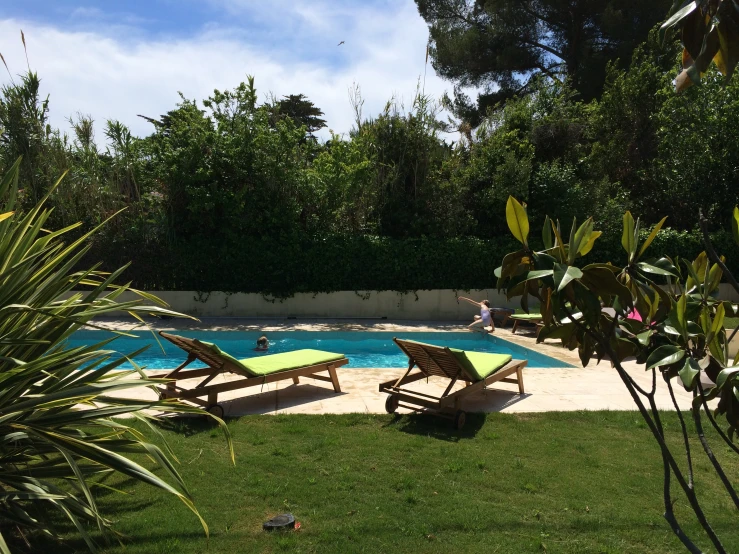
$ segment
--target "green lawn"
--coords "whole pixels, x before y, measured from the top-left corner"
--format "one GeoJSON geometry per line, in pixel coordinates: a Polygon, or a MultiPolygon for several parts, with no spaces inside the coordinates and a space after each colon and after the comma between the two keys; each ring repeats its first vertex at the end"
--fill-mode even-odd
{"type": "MultiPolygon", "coordinates": [[[[202,423],[192,423],[166,435],[181,463],[182,472],[211,531],[210,539],[205,538],[196,518],[177,499],[120,478],[109,482],[132,495],[104,494],[99,503],[116,520],[118,529],[127,535],[124,548],[116,545],[102,551],[110,553],[165,553],[314,552],[319,553],[392,552],[495,552],[670,553],[682,550],[661,516],[661,462],[652,439],[636,411],[470,416],[464,432],[453,431],[446,422],[428,417],[348,415],[342,416],[255,416],[229,421],[238,459],[235,467],[230,465],[222,433],[202,423]],[[269,534],[261,531],[261,521],[288,510],[303,524],[299,532],[269,534]]],[[[715,481],[706,481],[711,472],[701,449],[694,448],[698,492],[730,552],[739,551],[736,511],[715,481]]],[[[675,509],[706,550],[711,546],[694,524],[681,495],[675,509]]],[[[739,464],[714,440],[715,449],[734,483],[739,486],[739,464]]],[[[71,534],[67,547],[53,547],[56,553],[84,550],[71,534]]],[[[673,436],[678,424],[673,413],[665,415],[673,436]]]]}

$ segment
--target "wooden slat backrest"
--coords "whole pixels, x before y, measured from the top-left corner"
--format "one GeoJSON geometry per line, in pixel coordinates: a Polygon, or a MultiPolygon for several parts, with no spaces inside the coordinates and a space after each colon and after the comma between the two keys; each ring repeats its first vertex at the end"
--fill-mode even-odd
{"type": "Polygon", "coordinates": [[[198,340],[171,334],[160,331],[159,334],[164,338],[212,368],[219,371],[223,370],[243,374],[243,371],[228,360],[216,354],[207,346],[198,340]]]}
{"type": "Polygon", "coordinates": [[[464,370],[457,360],[448,348],[422,344],[400,339],[394,337],[394,341],[418,367],[422,372],[430,376],[438,376],[453,379],[463,374],[464,370]]]}

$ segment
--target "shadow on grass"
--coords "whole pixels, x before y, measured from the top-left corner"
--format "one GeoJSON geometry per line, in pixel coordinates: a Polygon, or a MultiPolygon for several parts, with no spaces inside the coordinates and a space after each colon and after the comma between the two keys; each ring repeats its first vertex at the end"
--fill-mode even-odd
{"type": "MultiPolygon", "coordinates": [[[[149,533],[144,537],[139,537],[131,535],[125,535],[117,538],[111,534],[107,543],[97,532],[91,534],[95,545],[99,548],[105,548],[114,546],[120,543],[124,546],[146,545],[146,551],[157,552],[163,550],[156,545],[167,545],[166,551],[176,551],[173,547],[180,543],[185,543],[189,541],[202,539],[204,535],[202,530],[187,532],[178,530],[169,532],[149,533]]],[[[4,534],[11,552],[21,554],[36,554],[43,553],[66,554],[84,553],[90,551],[84,540],[79,536],[58,541],[45,535],[28,536],[30,546],[17,535],[4,534]]]]}
{"type": "MultiPolygon", "coordinates": [[[[189,414],[178,416],[170,416],[156,419],[151,423],[163,430],[169,431],[186,437],[190,437],[204,433],[211,433],[215,431],[220,431],[220,425],[203,410],[203,415],[193,415],[189,414]]],[[[240,419],[240,417],[224,417],[223,419],[227,424],[240,419]]]]}
{"type": "MultiPolygon", "coordinates": [[[[3,529],[3,536],[6,540],[11,552],[15,553],[30,554],[52,552],[56,554],[63,554],[81,552],[90,552],[87,544],[71,521],[60,512],[51,510],[39,521],[45,521],[64,539],[60,540],[38,532],[24,532],[22,537],[17,528],[3,529]]],[[[135,500],[130,496],[102,487],[94,487],[96,502],[102,516],[113,521],[112,530],[117,530],[116,521],[122,513],[135,513],[143,511],[153,505],[154,501],[142,500],[135,500]]],[[[131,542],[135,537],[123,535],[117,538],[113,531],[107,535],[108,541],[102,536],[94,523],[83,523],[94,544],[99,547],[107,546],[116,544],[119,538],[124,544],[131,542]]],[[[121,483],[115,484],[117,489],[121,490],[140,482],[134,479],[127,479],[121,483]]]]}
{"type": "Polygon", "coordinates": [[[487,418],[487,413],[467,413],[464,427],[460,430],[455,429],[453,421],[430,413],[418,414],[397,415],[384,427],[393,427],[402,432],[410,434],[421,435],[451,442],[458,442],[464,439],[473,439],[484,425],[487,418]]]}

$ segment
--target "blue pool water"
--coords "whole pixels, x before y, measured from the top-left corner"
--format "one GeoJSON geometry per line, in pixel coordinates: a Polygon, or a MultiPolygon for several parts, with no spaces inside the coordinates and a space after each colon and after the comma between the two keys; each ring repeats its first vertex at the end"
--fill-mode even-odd
{"type": "MultiPolygon", "coordinates": [[[[511,354],[515,358],[528,360],[529,367],[570,367],[566,363],[504,340],[498,337],[468,332],[399,333],[395,332],[314,332],[290,331],[265,333],[271,342],[267,353],[253,351],[260,332],[230,331],[177,331],[179,335],[215,343],[224,351],[237,358],[244,358],[308,348],[345,354],[350,361],[347,367],[399,368],[407,366],[407,358],[392,341],[393,337],[403,338],[470,351],[511,354]]],[[[137,338],[120,337],[106,347],[126,355],[146,345],[150,345],[149,349],[134,359],[141,366],[153,370],[174,368],[184,361],[186,357],[183,351],[160,337],[160,346],[149,331],[136,331],[137,338]]],[[[113,335],[107,331],[85,331],[76,332],[69,341],[70,347],[93,344],[113,335]]],[[[188,367],[199,367],[195,362],[188,367]]],[[[132,367],[127,363],[121,368],[132,367]]]]}

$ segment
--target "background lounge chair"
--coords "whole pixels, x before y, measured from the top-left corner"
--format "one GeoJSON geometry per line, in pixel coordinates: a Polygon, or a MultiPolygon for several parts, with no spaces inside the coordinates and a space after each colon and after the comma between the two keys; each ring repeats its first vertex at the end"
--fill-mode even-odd
{"type": "Polygon", "coordinates": [[[484,389],[491,383],[499,381],[518,384],[519,394],[524,394],[522,371],[527,364],[527,360],[512,360],[510,355],[484,353],[465,351],[395,338],[393,340],[409,358],[409,367],[405,374],[399,379],[381,383],[378,390],[389,394],[385,405],[387,413],[394,413],[399,406],[420,412],[428,410],[440,416],[453,420],[456,428],[461,429],[465,423],[466,415],[460,408],[460,401],[466,396],[484,389]],[[451,381],[442,395],[438,397],[408,389],[404,385],[433,376],[443,377],[451,381]],[[453,393],[451,391],[455,383],[460,380],[465,382],[467,386],[453,393]],[[414,367],[418,367],[418,372],[411,374],[414,367]],[[515,378],[508,377],[515,374],[515,378]]]}
{"type": "Polygon", "coordinates": [[[536,332],[537,338],[540,331],[543,326],[542,322],[543,318],[542,314],[538,313],[531,313],[529,314],[514,314],[509,316],[509,320],[510,319],[514,321],[511,333],[515,334],[517,330],[520,323],[523,322],[530,323],[536,325],[536,332]]]}

